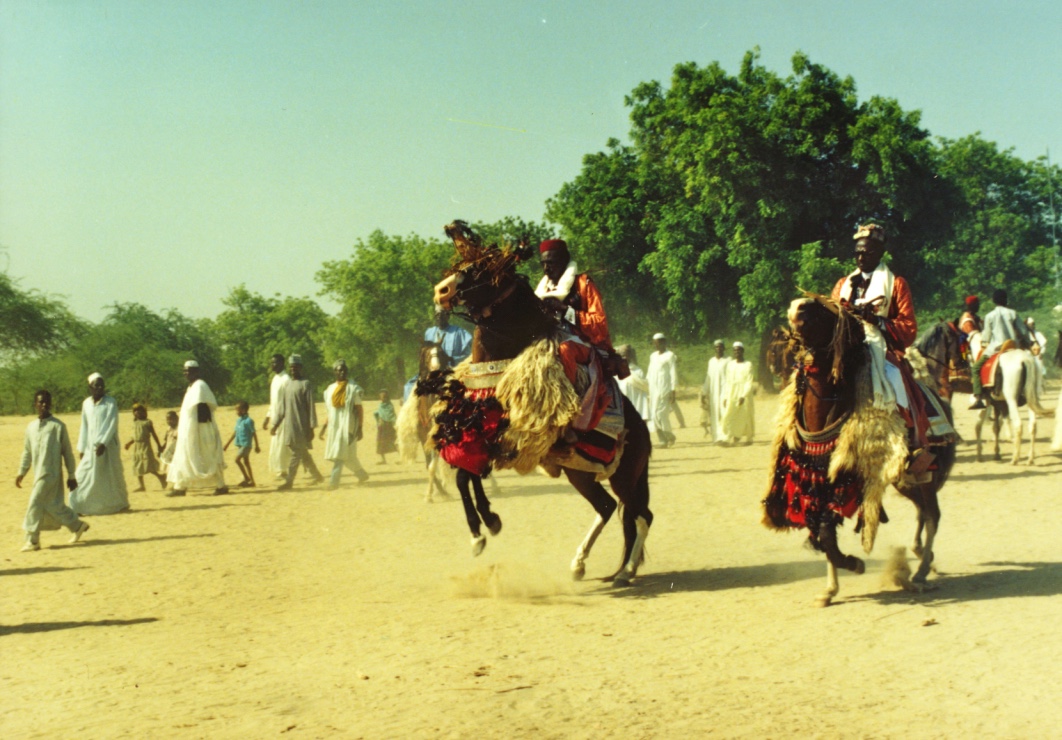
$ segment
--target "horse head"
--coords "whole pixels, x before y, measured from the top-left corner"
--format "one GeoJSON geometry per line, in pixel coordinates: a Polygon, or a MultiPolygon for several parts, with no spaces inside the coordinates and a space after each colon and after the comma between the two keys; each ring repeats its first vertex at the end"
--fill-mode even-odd
{"type": "Polygon", "coordinates": [[[465,222],[457,220],[444,228],[445,233],[454,243],[456,254],[454,262],[441,281],[434,288],[434,300],[442,309],[453,310],[459,306],[463,307],[473,321],[490,315],[492,309],[512,293],[518,283],[527,279],[516,272],[516,265],[527,258],[527,250],[521,246],[500,248],[495,244],[484,246],[480,237],[465,222]]]}
{"type": "Polygon", "coordinates": [[[848,363],[861,353],[865,334],[859,319],[849,312],[838,302],[826,296],[806,294],[804,298],[794,300],[790,306],[787,315],[793,336],[810,357],[810,364],[824,369],[828,365],[830,378],[834,382],[841,382],[848,363]]]}

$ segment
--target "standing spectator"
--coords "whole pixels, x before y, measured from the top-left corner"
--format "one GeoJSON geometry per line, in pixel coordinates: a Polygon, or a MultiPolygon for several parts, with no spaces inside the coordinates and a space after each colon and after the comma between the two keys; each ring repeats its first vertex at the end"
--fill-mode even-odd
{"type": "Polygon", "coordinates": [[[72,492],[76,487],[74,454],[65,425],[51,414],[52,397],[48,390],[40,390],[35,395],[34,403],[38,418],[29,424],[26,431],[24,450],[15,484],[19,489],[25,476],[32,466],[34,473],[34,483],[23,524],[27,537],[21,551],[40,550],[39,534],[41,529],[53,530],[65,525],[72,532],[71,543],[76,543],[89,528],[65,502],[63,486],[62,467],[65,462],[67,473],[66,486],[72,492]]]}
{"type": "Polygon", "coordinates": [[[359,483],[367,481],[369,477],[357,458],[357,442],[363,438],[363,422],[362,389],[355,383],[348,380],[348,367],[344,360],[340,359],[334,363],[335,381],[324,391],[324,403],[327,410],[327,419],[320,432],[320,439],[325,440],[325,459],[333,462],[329,485],[330,491],[338,488],[344,464],[354,473],[359,483]]]}
{"type": "Polygon", "coordinates": [[[381,463],[386,464],[386,454],[397,451],[396,441],[397,437],[395,426],[397,416],[393,405],[386,390],[381,390],[379,396],[380,403],[374,414],[377,426],[377,452],[380,456],[381,463]]]}
{"type": "MultiPolygon", "coordinates": [[[[270,431],[270,424],[271,420],[275,421],[279,412],[280,395],[284,386],[291,380],[285,369],[285,357],[280,354],[274,354],[271,359],[270,368],[274,374],[270,384],[270,405],[265,419],[263,423],[263,431],[270,431]]],[[[272,434],[270,441],[269,468],[274,478],[280,479],[286,476],[291,454],[290,448],[283,442],[283,436],[279,434],[272,434]]]]}
{"type": "Polygon", "coordinates": [[[221,438],[215,417],[217,406],[216,398],[207,383],[200,378],[200,366],[195,360],[185,361],[183,373],[189,384],[184,396],[180,414],[175,448],[169,476],[173,489],[165,495],[173,497],[185,496],[189,487],[204,488],[213,486],[215,496],[228,493],[223,471],[225,466],[221,438]]]}
{"type": "Polygon", "coordinates": [[[647,376],[649,390],[650,420],[663,447],[669,447],[677,440],[671,430],[670,413],[675,400],[675,390],[677,386],[677,359],[672,351],[667,349],[667,340],[664,334],[656,333],[652,339],[655,350],[651,356],[647,376]]]}
{"type": "Polygon", "coordinates": [[[746,445],[752,445],[754,433],[754,377],[752,364],[746,361],[744,355],[744,346],[740,341],[733,344],[733,360],[726,365],[724,372],[724,383],[722,433],[729,443],[736,444],[739,438],[746,437],[746,445]]]}
{"type": "Polygon", "coordinates": [[[166,478],[160,473],[158,461],[151,445],[152,438],[161,455],[161,444],[151,422],[147,417],[147,408],[143,404],[135,403],[132,408],[133,416],[133,436],[125,445],[126,450],[133,446],[133,474],[137,476],[139,481],[139,486],[135,491],[140,492],[145,491],[144,476],[148,474],[156,475],[163,491],[166,487],[166,478]]]}
{"type": "Polygon", "coordinates": [[[722,426],[722,414],[723,400],[726,394],[725,381],[726,366],[732,361],[725,354],[725,343],[721,340],[715,340],[713,347],[714,355],[708,361],[706,376],[702,391],[707,400],[708,406],[709,428],[705,431],[710,431],[713,443],[723,441],[722,426]]]}
{"type": "Polygon", "coordinates": [[[239,401],[236,406],[237,420],[233,434],[223,447],[225,451],[234,440],[238,451],[236,459],[236,463],[244,478],[239,487],[254,487],[255,483],[249,457],[253,441],[254,450],[256,454],[260,452],[259,443],[253,421],[249,416],[249,405],[247,401],[239,401]]]}
{"type": "Polygon", "coordinates": [[[317,467],[310,453],[317,424],[314,395],[312,383],[303,377],[303,367],[301,355],[293,354],[288,359],[290,379],[285,385],[280,395],[279,406],[271,434],[280,437],[282,442],[290,449],[291,455],[284,481],[277,490],[292,490],[294,478],[300,464],[313,475],[314,483],[320,483],[324,480],[317,467]]]}
{"type": "Polygon", "coordinates": [[[77,488],[71,492],[70,506],[79,515],[100,515],[117,513],[129,509],[128,494],[121,462],[118,429],[118,406],[114,398],[106,394],[105,381],[99,373],[89,375],[90,396],[83,402],[78,447],[80,461],[76,472],[77,488]]]}
{"type": "Polygon", "coordinates": [[[617,354],[628,363],[630,374],[626,377],[617,381],[622,393],[626,396],[643,419],[648,420],[650,416],[649,393],[649,384],[647,380],[645,371],[638,366],[636,352],[632,345],[626,344],[616,348],[617,354]]]}

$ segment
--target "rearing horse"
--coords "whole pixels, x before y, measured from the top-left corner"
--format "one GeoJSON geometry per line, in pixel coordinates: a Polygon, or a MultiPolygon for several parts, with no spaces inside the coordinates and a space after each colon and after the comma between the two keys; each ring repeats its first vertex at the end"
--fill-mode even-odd
{"type": "MultiPolygon", "coordinates": [[[[471,363],[476,364],[511,360],[540,340],[558,338],[559,328],[557,321],[535,294],[526,277],[517,273],[516,264],[529,256],[524,249],[500,249],[494,245],[485,247],[464,222],[456,221],[444,229],[454,243],[459,257],[435,290],[435,302],[446,310],[462,309],[465,317],[475,325],[471,363]]],[[[616,453],[622,457],[608,480],[613,491],[623,505],[622,512],[624,551],[620,569],[611,577],[615,585],[627,585],[633,579],[642,560],[644,544],[653,518],[649,505],[648,462],[651,450],[651,438],[646,424],[627,399],[620,394],[625,428],[624,444],[616,453]]],[[[589,531],[579,546],[571,565],[572,576],[578,580],[585,575],[585,561],[602,530],[615,511],[617,504],[591,472],[561,467],[567,478],[595,509],[596,517],[589,531]]],[[[558,441],[559,435],[545,441],[545,450],[558,441]]],[[[500,467],[505,461],[494,458],[500,467]]]]}

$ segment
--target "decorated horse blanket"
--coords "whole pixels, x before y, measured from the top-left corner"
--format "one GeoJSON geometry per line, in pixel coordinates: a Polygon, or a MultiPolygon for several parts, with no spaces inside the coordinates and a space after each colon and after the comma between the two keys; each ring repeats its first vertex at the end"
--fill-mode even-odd
{"type": "Polygon", "coordinates": [[[812,544],[817,546],[819,524],[859,515],[864,551],[871,552],[882,515],[882,498],[887,487],[903,477],[908,454],[906,426],[898,412],[875,405],[869,366],[863,366],[856,375],[856,400],[851,414],[820,434],[808,434],[799,424],[799,399],[794,382],[783,388],[772,453],[771,474],[766,497],[762,501],[764,526],[779,531],[795,528],[808,528],[812,544]]]}
{"type": "Polygon", "coordinates": [[[524,475],[542,464],[549,472],[559,474],[559,467],[587,470],[603,477],[611,474],[619,463],[624,435],[622,396],[614,379],[604,373],[596,350],[578,337],[564,335],[535,342],[514,359],[481,363],[462,362],[450,375],[434,374],[418,386],[417,393],[438,393],[439,400],[432,409],[435,422],[429,438],[447,463],[478,475],[487,475],[492,468],[513,469],[524,475]]]}

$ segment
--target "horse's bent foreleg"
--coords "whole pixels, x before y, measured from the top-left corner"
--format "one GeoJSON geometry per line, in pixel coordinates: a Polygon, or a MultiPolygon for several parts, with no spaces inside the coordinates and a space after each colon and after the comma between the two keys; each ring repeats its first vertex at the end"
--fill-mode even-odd
{"type": "Polygon", "coordinates": [[[854,556],[842,554],[837,543],[836,523],[831,521],[820,524],[818,541],[828,559],[835,567],[853,571],[858,574],[865,572],[865,564],[863,560],[854,556]]]}
{"type": "Polygon", "coordinates": [[[502,526],[502,522],[499,516],[491,510],[489,501],[485,494],[481,476],[471,476],[471,481],[475,496],[475,502],[476,508],[482,520],[492,535],[497,535],[501,530],[502,526]]]}
{"type": "Polygon", "coordinates": [[[607,519],[600,514],[596,514],[593,524],[584,539],[579,546],[571,564],[571,572],[574,580],[581,580],[585,575],[585,561],[597,539],[607,523],[607,519]]]}
{"type": "Polygon", "coordinates": [[[462,469],[458,469],[456,483],[460,493],[467,521],[472,537],[471,543],[473,556],[479,555],[485,547],[486,539],[480,532],[481,523],[468,486],[473,475],[462,469]]]}
{"type": "Polygon", "coordinates": [[[919,507],[917,517],[917,523],[916,530],[911,550],[915,555],[920,557],[923,553],[923,548],[922,535],[926,524],[925,517],[923,510],[919,507]]]}

